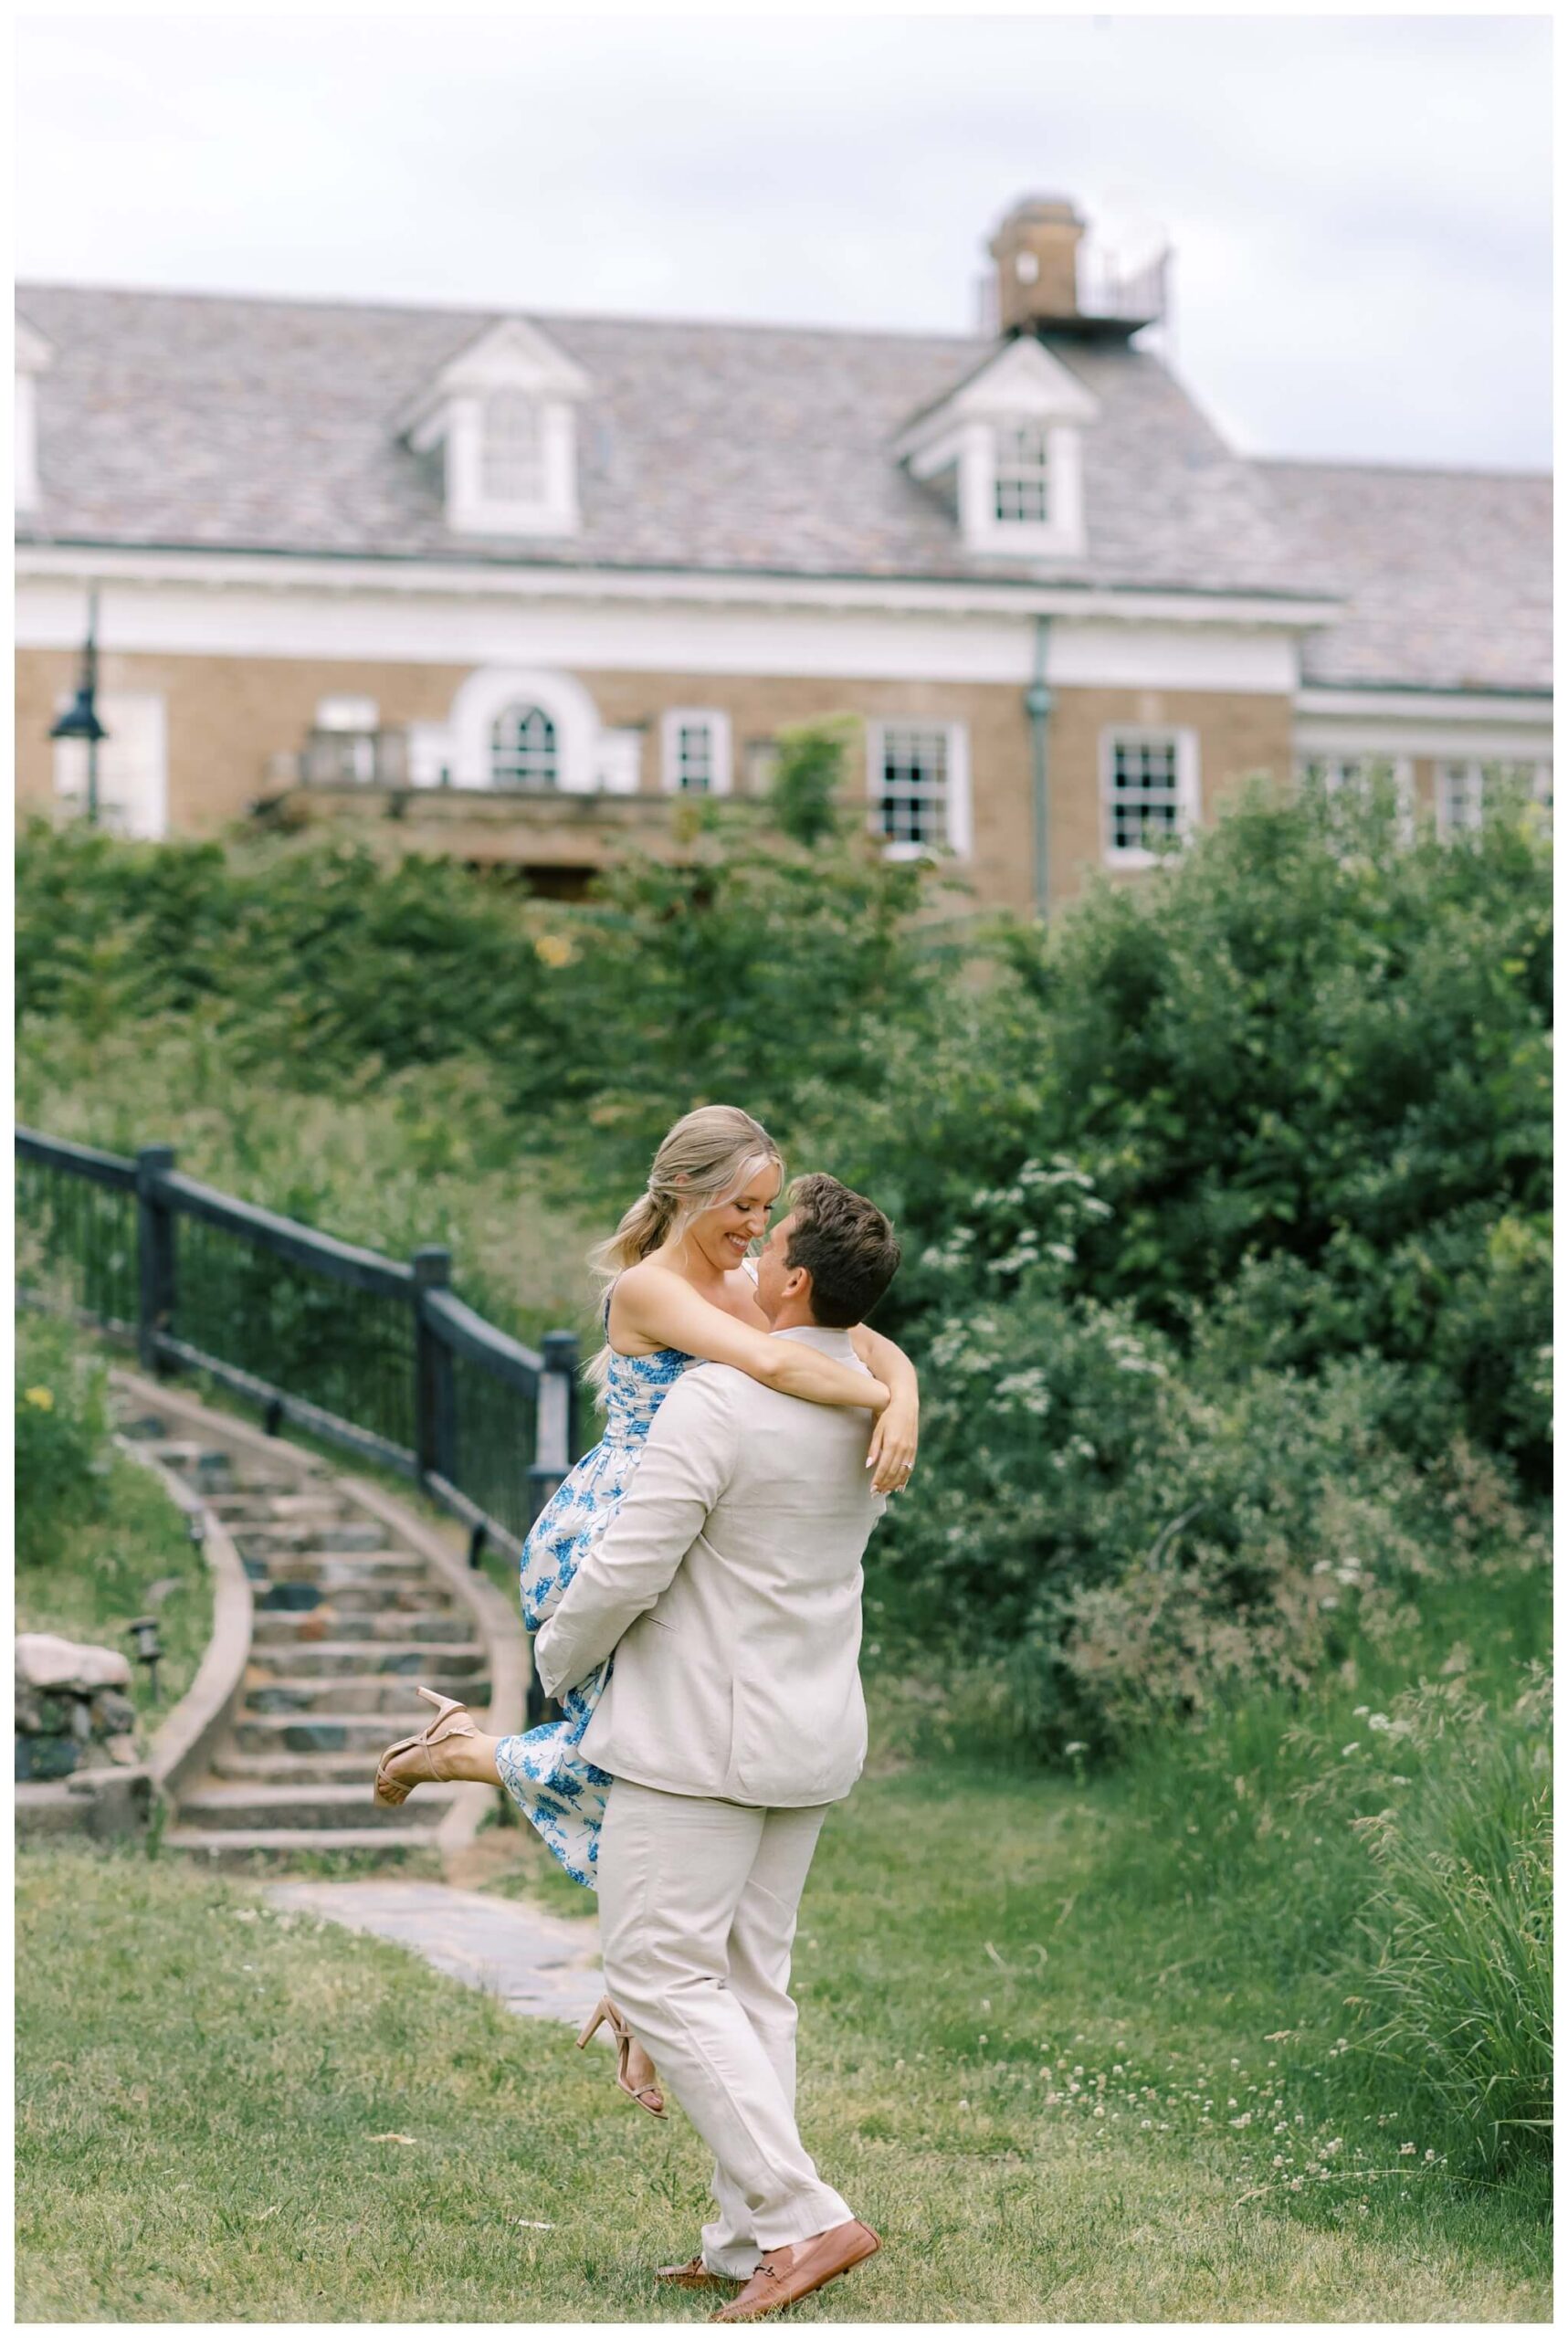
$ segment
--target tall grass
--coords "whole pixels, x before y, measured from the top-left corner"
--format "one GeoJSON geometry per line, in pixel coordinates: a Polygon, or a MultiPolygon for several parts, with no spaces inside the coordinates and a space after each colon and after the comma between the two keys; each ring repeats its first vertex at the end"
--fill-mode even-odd
{"type": "MultiPolygon", "coordinates": [[[[1392,1806],[1361,1822],[1380,1878],[1359,1927],[1374,1960],[1363,1987],[1372,2026],[1365,2043],[1375,2061],[1440,2106],[1448,2125],[1464,2133],[1478,2161],[1491,2170],[1545,2151],[1552,2116],[1551,1818],[1546,1689],[1535,1680],[1506,1717],[1476,1707],[1437,1706],[1440,1719],[1458,1722],[1456,1755],[1432,1767],[1414,1805],[1392,1806]]],[[[1431,1705],[1413,1711],[1413,1723],[1433,1725],[1431,1705]]]]}

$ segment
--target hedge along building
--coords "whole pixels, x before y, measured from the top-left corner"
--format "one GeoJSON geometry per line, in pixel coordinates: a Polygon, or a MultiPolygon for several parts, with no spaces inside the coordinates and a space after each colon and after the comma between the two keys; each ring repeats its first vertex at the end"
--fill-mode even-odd
{"type": "Polygon", "coordinates": [[[81,802],[83,748],[47,735],[73,691],[89,594],[97,593],[105,816],[142,834],[211,835],[261,806],[361,822],[383,842],[517,864],[550,890],[572,890],[630,844],[679,851],[679,797],[762,793],[781,728],[841,711],[862,721],[852,785],[889,852],[951,851],[983,900],[1023,909],[1074,892],[1087,869],[1136,870],[1155,839],[1201,820],[1251,771],[1314,768],[1340,785],[1383,760],[1446,827],[1473,821],[1492,771],[1519,764],[1549,786],[1549,482],[1535,477],[1245,460],[1224,443],[1148,342],[1164,311],[1164,262],[1131,278],[1090,258],[1071,205],[1034,199],[1014,208],[991,243],[990,330],[969,337],[609,320],[29,286],[18,295],[19,800],[24,810],[81,802]]]}

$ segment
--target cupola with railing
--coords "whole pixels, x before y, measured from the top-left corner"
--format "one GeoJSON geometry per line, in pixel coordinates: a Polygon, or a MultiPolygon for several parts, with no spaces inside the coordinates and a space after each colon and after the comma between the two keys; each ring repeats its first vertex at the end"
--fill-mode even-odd
{"type": "Polygon", "coordinates": [[[1133,265],[1092,241],[1074,204],[1064,197],[1038,196],[1021,199],[1008,212],[987,247],[995,264],[994,274],[982,282],[982,329],[999,334],[1045,332],[1087,339],[1128,339],[1142,328],[1163,321],[1166,313],[1168,252],[1163,250],[1133,265]]]}

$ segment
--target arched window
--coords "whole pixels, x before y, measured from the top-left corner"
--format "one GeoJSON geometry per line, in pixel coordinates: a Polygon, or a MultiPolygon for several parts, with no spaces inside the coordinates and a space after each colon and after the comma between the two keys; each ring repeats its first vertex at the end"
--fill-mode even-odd
{"type": "Polygon", "coordinates": [[[549,791],[559,785],[559,772],[556,726],[548,715],[537,705],[514,704],[505,708],[493,722],[490,737],[490,781],[495,787],[549,791]]]}

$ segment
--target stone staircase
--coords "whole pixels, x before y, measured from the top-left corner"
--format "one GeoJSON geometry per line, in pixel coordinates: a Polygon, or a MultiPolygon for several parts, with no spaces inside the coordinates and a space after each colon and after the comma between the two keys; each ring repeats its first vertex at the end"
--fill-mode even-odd
{"type": "Polygon", "coordinates": [[[424,1784],[398,1808],[377,1806],[372,1793],[377,1757],[386,1743],[419,1730],[434,1711],[414,1694],[417,1681],[471,1702],[481,1721],[490,1696],[488,1653],[478,1622],[424,1554],[405,1546],[344,1488],[323,1475],[307,1488],[246,1453],[169,1434],[167,1422],[144,1415],[120,1427],[182,1480],[226,1526],[255,1589],[252,1641],[242,1701],[225,1740],[213,1750],[207,1775],[180,1785],[163,1846],[226,1864],[298,1859],[301,1854],[369,1852],[389,1865],[437,1848],[437,1828],[460,1787],[424,1784]]]}

